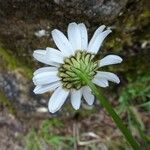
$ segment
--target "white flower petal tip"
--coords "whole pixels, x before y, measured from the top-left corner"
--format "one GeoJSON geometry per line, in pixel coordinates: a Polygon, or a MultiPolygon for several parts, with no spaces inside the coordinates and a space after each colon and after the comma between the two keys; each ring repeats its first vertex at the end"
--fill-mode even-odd
{"type": "Polygon", "coordinates": [[[50,61],[50,58],[49,60],[47,53],[46,55],[46,50],[35,50],[33,53],[33,57],[40,62],[42,62],[42,63],[54,66],[58,66],[58,63],[57,63],[50,61]]]}
{"type": "Polygon", "coordinates": [[[94,101],[94,96],[91,92],[91,90],[88,86],[84,86],[86,87],[83,87],[83,96],[85,100],[88,104],[89,105],[93,105],[94,101]]]}
{"type": "Polygon", "coordinates": [[[93,80],[92,81],[92,82],[101,87],[105,88],[109,86],[109,84],[107,80],[106,79],[102,79],[97,76],[95,76],[93,80]]]}
{"type": "Polygon", "coordinates": [[[110,72],[98,71],[96,75],[96,78],[98,78],[102,80],[102,79],[105,80],[111,81],[118,84],[120,83],[120,79],[119,78],[116,74],[110,72]]]}
{"type": "Polygon", "coordinates": [[[108,55],[106,56],[102,59],[100,60],[98,65],[100,66],[98,67],[101,67],[109,65],[121,63],[123,60],[120,56],[114,55],[108,55]]]}
{"type": "Polygon", "coordinates": [[[72,24],[71,22],[68,26],[68,32],[67,30],[68,35],[68,38],[75,52],[78,48],[78,50],[81,49],[81,36],[79,27],[74,21],[72,24]]]}
{"type": "Polygon", "coordinates": [[[42,94],[49,91],[49,92],[53,91],[62,84],[58,81],[50,84],[44,85],[37,85],[34,90],[33,92],[36,94],[42,94]]]}
{"type": "Polygon", "coordinates": [[[35,85],[43,85],[55,82],[55,81],[59,81],[61,79],[57,76],[58,72],[59,71],[47,71],[49,72],[44,72],[36,74],[33,78],[33,81],[35,85]]]}
{"type": "Polygon", "coordinates": [[[104,25],[102,25],[98,27],[94,33],[93,38],[95,35],[95,37],[102,32],[103,32],[103,30],[107,27],[104,25]]]}
{"type": "Polygon", "coordinates": [[[38,60],[39,58],[43,58],[45,56],[46,52],[45,50],[35,50],[33,53],[33,57],[38,60]]]}
{"type": "Polygon", "coordinates": [[[69,56],[73,54],[74,54],[74,50],[73,50],[72,46],[64,34],[60,31],[56,29],[55,29],[51,32],[52,34],[52,36],[55,43],[60,50],[63,54],[65,56],[69,56]]]}
{"type": "MultiPolygon", "coordinates": [[[[100,31],[97,29],[94,34],[92,38],[89,43],[88,47],[88,51],[96,54],[99,50],[102,44],[102,43],[109,33],[110,34],[112,31],[109,29],[108,29],[102,32],[102,30],[100,30],[100,31]]],[[[103,29],[105,27],[101,28],[103,29]]]]}
{"type": "Polygon", "coordinates": [[[81,102],[82,93],[81,89],[79,90],[72,90],[71,93],[71,103],[74,109],[77,110],[80,108],[81,102]]]}
{"type": "Polygon", "coordinates": [[[63,87],[58,87],[54,92],[51,97],[48,103],[48,108],[49,112],[54,113],[56,112],[61,108],[69,94],[69,91],[67,91],[63,89],[61,88],[63,87]]]}

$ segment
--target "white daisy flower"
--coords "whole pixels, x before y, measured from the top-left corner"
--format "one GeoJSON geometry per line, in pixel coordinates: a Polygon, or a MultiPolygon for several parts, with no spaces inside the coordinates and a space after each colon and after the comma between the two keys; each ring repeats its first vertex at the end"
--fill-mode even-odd
{"type": "Polygon", "coordinates": [[[92,38],[88,44],[88,36],[86,26],[82,23],[79,24],[75,23],[69,23],[68,28],[67,35],[68,33],[68,38],[60,31],[55,28],[52,32],[52,36],[55,43],[58,49],[47,47],[46,50],[35,50],[33,54],[34,58],[43,63],[51,66],[47,67],[44,67],[37,70],[34,73],[33,81],[36,86],[34,90],[34,94],[41,94],[50,91],[54,91],[50,99],[48,104],[48,108],[51,113],[54,113],[60,109],[69,95],[70,95],[71,103],[74,109],[78,110],[81,104],[81,99],[83,95],[86,102],[90,105],[92,105],[94,101],[94,96],[91,92],[90,88],[86,84],[78,75],[78,71],[79,72],[85,75],[95,84],[101,87],[106,87],[109,85],[108,80],[116,83],[120,83],[118,76],[113,73],[109,72],[99,71],[99,68],[105,66],[113,64],[122,63],[122,58],[116,55],[108,55],[100,60],[96,60],[95,57],[101,46],[103,41],[106,37],[111,32],[110,28],[105,30],[105,25],[100,26],[95,32],[92,38]]]}

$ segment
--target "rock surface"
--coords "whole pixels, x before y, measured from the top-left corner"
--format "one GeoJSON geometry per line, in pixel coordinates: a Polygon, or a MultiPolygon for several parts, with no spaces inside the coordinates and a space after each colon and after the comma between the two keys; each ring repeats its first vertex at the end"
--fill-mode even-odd
{"type": "MultiPolygon", "coordinates": [[[[130,49],[126,49],[126,51],[122,51],[126,45],[132,47],[133,43],[137,43],[141,46],[144,41],[147,47],[149,38],[145,30],[149,29],[148,19],[149,15],[148,10],[148,1],[144,0],[139,1],[139,0],[134,1],[122,0],[82,0],[84,1],[76,0],[38,0],[40,1],[32,0],[28,1],[24,0],[6,0],[4,1],[0,1],[0,56],[1,60],[0,83],[0,90],[15,107],[17,109],[21,111],[23,116],[30,116],[31,112],[35,112],[40,107],[47,107],[48,94],[44,99],[42,96],[35,96],[32,91],[34,87],[31,81],[33,70],[34,70],[42,65],[34,60],[32,56],[34,49],[43,48],[50,46],[54,46],[50,33],[54,28],[58,28],[66,33],[66,28],[69,22],[75,21],[78,22],[84,22],[89,29],[89,36],[100,25],[104,23],[112,28],[114,31],[108,40],[106,40],[105,45],[106,51],[103,53],[107,53],[107,50],[112,50],[118,53],[122,52],[121,54],[124,58],[130,49]],[[42,36],[37,36],[41,32],[42,30],[42,36]]],[[[131,48],[133,53],[135,53],[134,49],[131,48]]]]}
{"type": "MultiPolygon", "coordinates": [[[[121,79],[121,84],[111,89],[115,93],[113,96],[109,90],[107,95],[114,104],[118,103],[118,101],[114,100],[120,93],[120,89],[123,89],[131,78],[137,77],[141,74],[148,73],[149,63],[150,36],[149,35],[150,28],[149,23],[150,14],[149,9],[149,0],[0,0],[0,128],[0,150],[24,150],[26,146],[24,139],[27,132],[32,133],[32,128],[36,128],[35,132],[41,141],[40,133],[42,130],[42,126],[43,120],[48,121],[51,128],[51,130],[46,130],[45,134],[50,136],[54,134],[54,142],[57,138],[59,134],[62,137],[66,136],[76,138],[78,143],[74,142],[75,149],[89,149],[88,145],[86,145],[86,141],[93,139],[96,140],[92,136],[99,136],[101,142],[96,145],[96,148],[105,149],[111,144],[111,140],[113,140],[113,144],[118,138],[119,148],[120,149],[122,145],[124,150],[124,140],[111,119],[101,107],[95,103],[94,109],[90,111],[86,111],[83,109],[92,109],[83,104],[81,112],[74,112],[70,105],[70,101],[68,100],[69,111],[66,111],[68,107],[63,107],[62,116],[58,112],[59,118],[50,118],[53,116],[47,112],[47,103],[51,93],[40,95],[35,95],[33,92],[34,86],[32,82],[32,77],[33,71],[43,65],[33,59],[32,54],[34,50],[51,46],[55,46],[51,36],[51,31],[55,28],[62,30],[65,34],[68,23],[74,21],[79,23],[84,22],[88,28],[90,38],[95,29],[102,24],[104,24],[112,28],[113,32],[104,42],[104,49],[100,54],[114,53],[120,55],[124,58],[124,62],[115,68],[107,68],[112,71],[116,71],[121,79]],[[86,133],[85,139],[81,139],[83,138],[86,133]],[[81,137],[80,141],[77,140],[81,137]],[[89,135],[87,137],[87,131],[89,135]]],[[[146,131],[148,134],[150,127],[148,126],[149,120],[149,115],[142,111],[142,119],[146,126],[146,131]]],[[[37,141],[31,136],[28,141],[31,145],[30,149],[34,149],[33,146],[37,141]]],[[[40,149],[43,150],[43,142],[40,141],[40,149]]],[[[51,149],[46,140],[44,145],[48,145],[47,149],[51,149]]]]}

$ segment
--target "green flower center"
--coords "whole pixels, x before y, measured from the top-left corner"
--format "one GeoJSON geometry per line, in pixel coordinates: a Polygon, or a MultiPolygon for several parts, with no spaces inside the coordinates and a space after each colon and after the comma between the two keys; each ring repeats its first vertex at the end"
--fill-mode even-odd
{"type": "Polygon", "coordinates": [[[79,89],[86,84],[80,77],[78,73],[79,72],[87,76],[88,78],[88,79],[92,80],[94,76],[95,75],[98,68],[98,64],[97,61],[94,60],[94,56],[96,56],[92,54],[84,51],[77,51],[75,54],[75,55],[65,59],[63,64],[59,67],[59,73],[58,75],[61,79],[62,84],[64,88],[69,89],[79,89]]]}

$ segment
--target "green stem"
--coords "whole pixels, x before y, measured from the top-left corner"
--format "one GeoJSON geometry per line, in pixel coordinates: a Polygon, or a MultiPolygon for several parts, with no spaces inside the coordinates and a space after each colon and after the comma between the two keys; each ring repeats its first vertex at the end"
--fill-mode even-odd
{"type": "Polygon", "coordinates": [[[97,88],[88,78],[87,75],[84,74],[80,72],[78,72],[78,74],[82,80],[84,80],[89,87],[90,87],[92,91],[98,99],[102,105],[107,111],[111,117],[112,117],[114,121],[125,137],[126,139],[130,144],[134,150],[140,150],[139,144],[136,141],[129,130],[126,127],[123,123],[119,116],[116,113],[112,107],[109,102],[97,88]]]}

